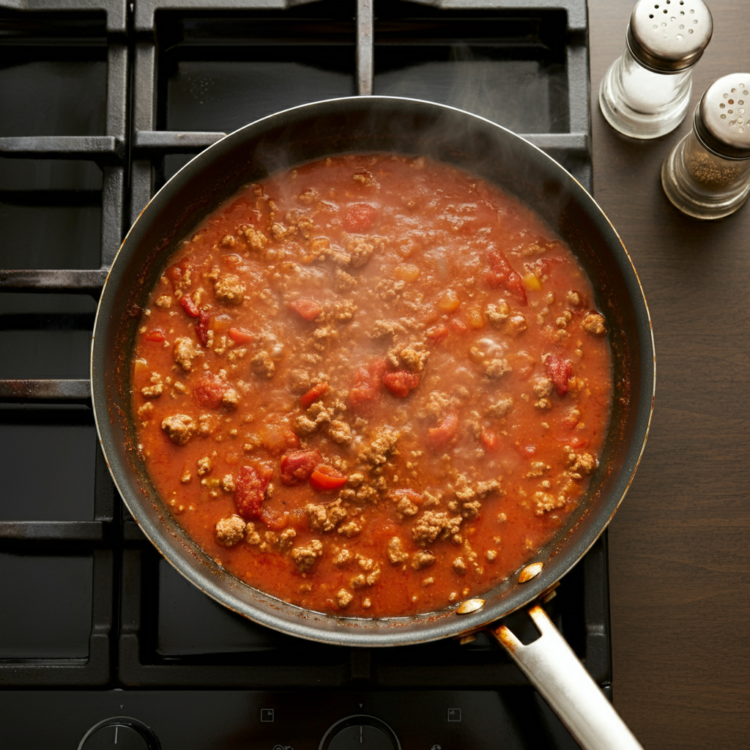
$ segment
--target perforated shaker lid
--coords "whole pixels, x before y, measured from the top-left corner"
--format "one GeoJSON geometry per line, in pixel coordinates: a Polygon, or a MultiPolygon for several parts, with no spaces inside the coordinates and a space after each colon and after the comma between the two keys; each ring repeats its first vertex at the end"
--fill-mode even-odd
{"type": "Polygon", "coordinates": [[[707,148],[724,157],[735,159],[750,159],[750,73],[735,73],[720,78],[706,90],[696,110],[694,122],[697,135],[707,148]]]}
{"type": "Polygon", "coordinates": [[[645,67],[660,73],[675,73],[685,70],[695,64],[701,57],[712,36],[713,26],[711,13],[702,0],[639,0],[632,13],[627,34],[627,44],[633,56],[645,67]]]}

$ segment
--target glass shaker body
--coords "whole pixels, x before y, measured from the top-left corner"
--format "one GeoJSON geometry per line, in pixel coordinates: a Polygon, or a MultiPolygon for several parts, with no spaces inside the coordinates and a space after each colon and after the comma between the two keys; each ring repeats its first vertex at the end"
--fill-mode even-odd
{"type": "Polygon", "coordinates": [[[643,139],[656,138],[670,132],[678,126],[687,113],[692,87],[691,69],[672,74],[658,73],[642,66],[626,47],[622,56],[613,63],[601,83],[599,98],[602,113],[612,127],[625,135],[643,139]]]}
{"type": "Polygon", "coordinates": [[[684,213],[699,219],[718,219],[733,213],[745,203],[750,193],[750,125],[747,121],[746,112],[750,114],[750,74],[733,74],[720,79],[708,88],[696,109],[692,131],[675,146],[663,162],[661,175],[663,188],[670,201],[684,213]]]}
{"type": "Polygon", "coordinates": [[[691,68],[701,57],[712,35],[713,26],[711,14],[702,0],[639,0],[632,13],[627,30],[625,51],[611,66],[602,81],[599,93],[600,108],[605,118],[613,128],[630,137],[645,139],[657,138],[675,129],[686,116],[692,87],[691,68]]]}

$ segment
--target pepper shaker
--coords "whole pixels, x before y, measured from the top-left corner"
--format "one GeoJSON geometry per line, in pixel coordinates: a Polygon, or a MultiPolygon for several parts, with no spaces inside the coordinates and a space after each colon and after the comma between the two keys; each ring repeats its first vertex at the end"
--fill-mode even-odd
{"type": "Polygon", "coordinates": [[[600,85],[599,100],[602,113],[612,127],[628,136],[644,139],[659,137],[675,129],[684,118],[687,112],[692,86],[691,68],[700,59],[712,35],[713,26],[711,13],[701,0],[639,0],[634,9],[627,30],[625,51],[610,67],[600,85]]]}
{"type": "Polygon", "coordinates": [[[695,111],[692,131],[675,146],[662,164],[662,185],[669,200],[684,213],[700,219],[718,219],[733,213],[746,201],[750,192],[750,121],[747,114],[750,110],[750,73],[737,73],[720,78],[706,90],[695,111]]]}

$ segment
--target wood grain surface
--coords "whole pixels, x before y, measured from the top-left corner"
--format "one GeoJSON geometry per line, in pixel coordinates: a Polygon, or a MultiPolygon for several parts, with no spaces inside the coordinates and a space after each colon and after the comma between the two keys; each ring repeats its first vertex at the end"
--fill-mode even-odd
{"type": "Polygon", "coordinates": [[[750,460],[750,203],[732,216],[716,222],[701,222],[680,214],[667,200],[660,185],[660,165],[672,146],[690,130],[691,113],[708,85],[725,74],[750,71],[750,2],[746,0],[707,0],[714,19],[714,36],[694,71],[690,115],[674,133],[652,141],[636,141],[621,136],[609,127],[598,109],[599,84],[610,63],[621,53],[634,0],[589,0],[595,197],[614,224],[635,262],[652,313],[657,357],[657,392],[654,416],[645,454],[627,499],[609,528],[615,706],[647,750],[750,748],[750,460]]]}

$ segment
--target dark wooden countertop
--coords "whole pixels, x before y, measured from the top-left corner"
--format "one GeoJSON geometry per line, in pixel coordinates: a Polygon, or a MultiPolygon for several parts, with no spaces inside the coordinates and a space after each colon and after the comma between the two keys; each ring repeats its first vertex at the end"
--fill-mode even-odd
{"type": "Polygon", "coordinates": [[[623,138],[608,126],[598,108],[600,79],[623,48],[627,22],[636,0],[589,0],[595,197],[617,229],[636,266],[649,303],[655,335],[657,367],[657,396],[649,440],[632,488],[609,529],[615,706],[646,749],[664,750],[749,748],[750,740],[750,566],[750,203],[732,216],[716,222],[699,222],[676,211],[663,194],[659,166],[671,147],[689,131],[692,111],[706,87],[722,75],[750,70],[747,41],[750,30],[750,4],[745,0],[708,0],[714,19],[714,37],[694,70],[690,115],[674,133],[651,142],[623,138]]]}

